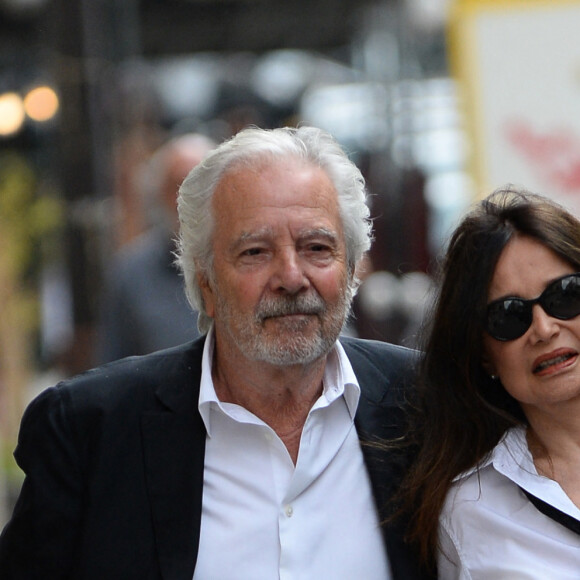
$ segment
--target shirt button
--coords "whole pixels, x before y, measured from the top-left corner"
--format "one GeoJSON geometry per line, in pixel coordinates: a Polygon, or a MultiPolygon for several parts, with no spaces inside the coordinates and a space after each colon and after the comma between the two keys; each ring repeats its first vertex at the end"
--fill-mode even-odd
{"type": "Polygon", "coordinates": [[[285,514],[288,518],[292,517],[293,513],[293,509],[291,505],[287,505],[285,508],[285,514]]]}

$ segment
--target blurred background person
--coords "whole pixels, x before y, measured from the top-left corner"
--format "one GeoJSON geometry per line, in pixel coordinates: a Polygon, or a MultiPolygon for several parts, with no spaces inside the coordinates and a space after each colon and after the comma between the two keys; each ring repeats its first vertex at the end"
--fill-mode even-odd
{"type": "Polygon", "coordinates": [[[174,238],[178,225],[176,200],[178,188],[191,169],[198,164],[215,145],[214,141],[202,134],[188,133],[170,139],[155,152],[139,173],[140,187],[144,195],[150,228],[118,251],[107,274],[100,309],[100,317],[97,334],[96,359],[99,364],[127,356],[143,354],[182,343],[198,337],[197,314],[188,303],[184,292],[183,281],[174,262],[174,238]]]}
{"type": "Polygon", "coordinates": [[[410,536],[420,544],[423,557],[438,567],[442,579],[491,578],[577,578],[580,568],[580,295],[580,222],[573,215],[549,199],[509,188],[495,192],[466,215],[452,236],[443,266],[441,288],[426,341],[418,404],[410,439],[420,450],[413,467],[400,489],[404,505],[412,514],[410,536]]]}

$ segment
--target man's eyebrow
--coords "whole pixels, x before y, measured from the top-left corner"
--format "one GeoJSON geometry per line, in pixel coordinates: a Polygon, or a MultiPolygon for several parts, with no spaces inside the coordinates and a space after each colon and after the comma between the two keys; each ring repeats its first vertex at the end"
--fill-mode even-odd
{"type": "MultiPolygon", "coordinates": [[[[234,252],[246,245],[255,242],[261,242],[271,240],[275,237],[274,230],[269,227],[265,227],[258,230],[249,232],[242,232],[238,238],[231,243],[230,247],[230,251],[234,252]]],[[[297,240],[302,241],[316,239],[322,239],[334,245],[338,244],[338,235],[336,231],[322,227],[320,228],[311,228],[302,230],[298,232],[297,240]]]]}
{"type": "Polygon", "coordinates": [[[265,227],[258,230],[249,232],[242,232],[238,238],[234,240],[230,246],[230,250],[235,250],[244,245],[249,243],[261,241],[271,238],[273,235],[273,231],[270,227],[265,227]]]}
{"type": "Polygon", "coordinates": [[[315,228],[301,231],[299,237],[302,239],[319,238],[323,238],[333,243],[337,243],[338,239],[338,235],[336,231],[325,228],[315,228]]]}

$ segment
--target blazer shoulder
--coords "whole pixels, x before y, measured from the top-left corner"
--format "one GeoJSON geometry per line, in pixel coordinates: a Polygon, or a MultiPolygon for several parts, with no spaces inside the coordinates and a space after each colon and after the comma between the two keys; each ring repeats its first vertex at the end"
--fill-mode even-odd
{"type": "Polygon", "coordinates": [[[381,404],[396,405],[405,402],[407,393],[414,383],[419,356],[418,351],[401,346],[379,341],[341,337],[340,341],[343,346],[358,379],[363,397],[375,403],[381,404]]]}
{"type": "Polygon", "coordinates": [[[125,358],[105,364],[64,380],[40,394],[38,398],[47,398],[56,397],[68,401],[72,408],[84,408],[97,407],[104,410],[108,408],[117,408],[124,405],[138,409],[147,407],[160,394],[170,393],[178,398],[181,393],[191,392],[199,382],[204,339],[202,338],[179,346],[145,355],[125,358]]]}
{"type": "Polygon", "coordinates": [[[173,347],[143,355],[132,356],[109,362],[84,372],[63,382],[71,384],[100,381],[104,379],[111,381],[125,380],[129,377],[154,380],[169,373],[179,373],[192,364],[201,364],[205,336],[201,338],[173,347]]]}
{"type": "Polygon", "coordinates": [[[401,373],[405,374],[414,369],[419,361],[420,354],[419,351],[398,345],[374,340],[361,339],[346,337],[341,337],[340,341],[343,346],[356,373],[357,369],[362,371],[371,368],[388,376],[395,376],[401,373]]]}

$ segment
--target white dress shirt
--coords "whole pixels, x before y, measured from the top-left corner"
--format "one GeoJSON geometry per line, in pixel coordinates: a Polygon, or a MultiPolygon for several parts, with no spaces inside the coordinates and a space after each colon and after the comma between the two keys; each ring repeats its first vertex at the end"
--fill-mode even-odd
{"type": "Polygon", "coordinates": [[[200,545],[194,580],[261,580],[390,579],[390,573],[370,484],[353,420],[360,395],[359,385],[342,346],[337,345],[329,357],[323,380],[323,393],[310,411],[302,434],[296,466],[282,441],[269,426],[241,406],[219,402],[211,378],[211,363],[213,352],[213,336],[210,331],[203,355],[199,408],[207,430],[200,545]]]}
{"type": "Polygon", "coordinates": [[[524,427],[510,429],[492,452],[489,458],[478,471],[474,469],[457,478],[446,500],[440,522],[441,551],[438,560],[440,579],[546,580],[580,580],[580,536],[540,512],[529,500],[520,487],[545,502],[580,521],[580,510],[565,493],[557,482],[538,474],[527,445],[524,427]]]}

